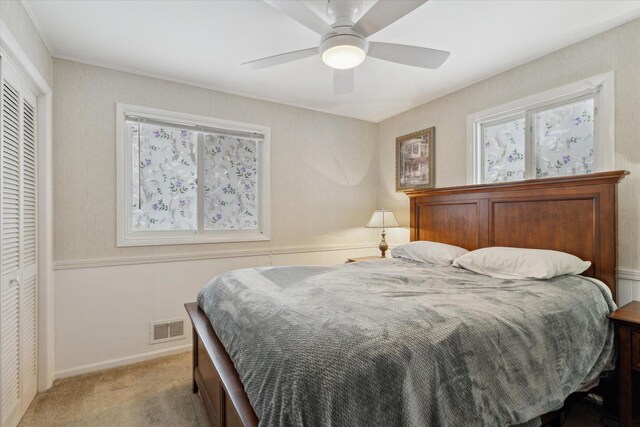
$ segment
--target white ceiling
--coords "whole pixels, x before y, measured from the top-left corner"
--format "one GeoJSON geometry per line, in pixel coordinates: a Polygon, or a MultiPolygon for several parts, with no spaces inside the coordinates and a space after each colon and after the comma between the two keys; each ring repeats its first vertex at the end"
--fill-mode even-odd
{"type": "MultiPolygon", "coordinates": [[[[503,71],[636,18],[640,16],[640,1],[461,1],[431,0],[410,14],[374,35],[370,40],[414,45],[452,51],[451,56],[439,70],[425,70],[369,58],[356,69],[355,92],[335,97],[332,92],[332,70],[323,64],[318,56],[267,69],[254,71],[241,67],[243,62],[280,53],[317,46],[320,36],[261,1],[46,1],[24,0],[54,56],[165,78],[234,93],[376,122],[503,71]]],[[[322,13],[325,1],[304,1],[318,14],[322,13]]],[[[375,2],[367,1],[365,9],[375,2]]]]}

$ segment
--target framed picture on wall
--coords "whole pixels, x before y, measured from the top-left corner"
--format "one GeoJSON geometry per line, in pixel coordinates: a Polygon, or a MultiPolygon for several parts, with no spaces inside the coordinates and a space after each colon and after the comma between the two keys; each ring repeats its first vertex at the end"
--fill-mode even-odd
{"type": "Polygon", "coordinates": [[[434,164],[435,132],[435,126],[427,129],[422,130],[396,138],[396,191],[404,191],[429,188],[433,188],[435,175],[434,164]]]}

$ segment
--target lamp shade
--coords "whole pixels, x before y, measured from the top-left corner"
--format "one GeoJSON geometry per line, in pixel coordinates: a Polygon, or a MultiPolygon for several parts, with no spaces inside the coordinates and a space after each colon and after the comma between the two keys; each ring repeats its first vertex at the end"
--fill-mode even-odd
{"type": "Polygon", "coordinates": [[[399,224],[396,219],[392,211],[380,210],[375,210],[366,226],[366,227],[371,228],[384,228],[399,227],[399,224]]]}

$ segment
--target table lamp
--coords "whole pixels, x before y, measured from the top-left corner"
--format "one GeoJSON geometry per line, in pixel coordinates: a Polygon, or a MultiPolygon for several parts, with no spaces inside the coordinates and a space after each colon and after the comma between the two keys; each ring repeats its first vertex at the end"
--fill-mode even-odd
{"type": "Polygon", "coordinates": [[[388,245],[385,239],[386,233],[384,228],[399,227],[399,224],[396,219],[392,211],[382,210],[375,210],[372,215],[366,226],[368,228],[381,228],[382,232],[381,234],[382,238],[380,243],[379,248],[381,252],[381,258],[385,258],[387,256],[385,254],[388,248],[388,245]]]}

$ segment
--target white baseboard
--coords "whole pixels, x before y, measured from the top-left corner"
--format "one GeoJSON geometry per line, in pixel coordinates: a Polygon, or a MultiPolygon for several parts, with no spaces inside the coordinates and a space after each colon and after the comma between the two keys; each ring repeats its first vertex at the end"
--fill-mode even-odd
{"type": "Polygon", "coordinates": [[[70,369],[59,371],[54,373],[54,380],[67,377],[74,376],[90,372],[98,371],[102,370],[144,361],[160,357],[186,352],[192,350],[192,344],[187,344],[176,347],[154,351],[136,355],[104,361],[77,367],[70,369]]]}

